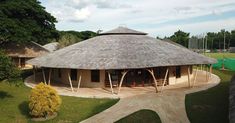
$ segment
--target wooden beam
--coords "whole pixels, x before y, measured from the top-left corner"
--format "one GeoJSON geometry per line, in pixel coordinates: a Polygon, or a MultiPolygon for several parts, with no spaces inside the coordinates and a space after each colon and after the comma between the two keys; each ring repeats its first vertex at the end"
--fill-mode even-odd
{"type": "Polygon", "coordinates": [[[68,78],[72,92],[73,92],[73,88],[71,79],[70,74],[68,71],[68,78]]]}
{"type": "Polygon", "coordinates": [[[48,83],[50,86],[51,76],[52,68],[49,69],[49,70],[48,83]]]}
{"type": "Polygon", "coordinates": [[[120,92],[121,88],[124,78],[128,71],[124,71],[124,72],[121,78],[118,90],[118,94],[120,92]]]}
{"type": "Polygon", "coordinates": [[[188,66],[188,86],[190,87],[191,86],[190,73],[190,66],[188,66]]]}
{"type": "Polygon", "coordinates": [[[156,93],[158,92],[157,85],[157,81],[155,77],[153,69],[149,70],[148,68],[147,70],[152,76],[154,80],[155,85],[156,93]]]}
{"type": "Polygon", "coordinates": [[[108,72],[109,81],[112,94],[114,94],[112,82],[110,73],[108,72]]]}
{"type": "Polygon", "coordinates": [[[193,82],[192,86],[193,88],[197,77],[198,71],[198,66],[196,66],[196,69],[193,82]]]}
{"type": "Polygon", "coordinates": [[[44,84],[47,84],[45,74],[44,69],[42,67],[42,72],[43,76],[44,84]]]}
{"type": "Polygon", "coordinates": [[[78,89],[79,90],[82,77],[80,74],[79,78],[77,91],[78,93],[78,89]]]}
{"type": "Polygon", "coordinates": [[[169,73],[169,69],[167,67],[167,71],[166,71],[164,80],[163,84],[161,88],[161,93],[163,89],[163,88],[165,85],[168,73],[169,73]]]}

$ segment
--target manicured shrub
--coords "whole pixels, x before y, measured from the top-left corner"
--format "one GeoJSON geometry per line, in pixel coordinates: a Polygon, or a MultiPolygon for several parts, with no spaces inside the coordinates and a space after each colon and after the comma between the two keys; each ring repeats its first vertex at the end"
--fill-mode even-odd
{"type": "Polygon", "coordinates": [[[1,49],[0,51],[0,81],[4,80],[8,80],[10,82],[16,82],[16,80],[20,78],[20,70],[11,62],[11,58],[7,56],[6,55],[1,49]]]}
{"type": "Polygon", "coordinates": [[[58,111],[61,104],[61,99],[58,94],[56,90],[54,89],[49,85],[47,85],[41,82],[41,83],[36,86],[31,91],[29,102],[30,115],[33,117],[39,118],[42,117],[48,117],[53,115],[58,111]]]}

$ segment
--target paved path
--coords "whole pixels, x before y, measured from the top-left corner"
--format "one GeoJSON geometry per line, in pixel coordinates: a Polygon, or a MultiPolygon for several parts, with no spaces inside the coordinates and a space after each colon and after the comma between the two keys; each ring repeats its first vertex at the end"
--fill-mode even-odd
{"type": "Polygon", "coordinates": [[[149,109],[157,112],[162,122],[163,123],[189,123],[186,112],[185,107],[185,96],[187,93],[191,93],[203,90],[205,90],[218,84],[220,81],[219,77],[215,75],[211,75],[213,76],[209,82],[197,83],[194,88],[182,87],[181,88],[165,90],[161,93],[151,93],[139,95],[134,96],[125,98],[121,98],[119,102],[110,108],[94,116],[83,121],[81,122],[84,123],[92,123],[96,122],[101,123],[112,123],[130,114],[142,109],[149,109]]]}

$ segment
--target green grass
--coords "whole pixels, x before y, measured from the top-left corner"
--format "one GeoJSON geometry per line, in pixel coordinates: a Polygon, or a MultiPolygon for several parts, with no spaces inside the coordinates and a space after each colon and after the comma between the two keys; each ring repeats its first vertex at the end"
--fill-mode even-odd
{"type": "Polygon", "coordinates": [[[231,77],[235,74],[235,72],[229,71],[224,71],[214,70],[213,72],[221,78],[221,83],[215,87],[211,88],[207,90],[194,93],[186,95],[185,103],[186,107],[186,111],[189,119],[192,123],[228,123],[228,109],[229,101],[228,103],[229,93],[229,86],[231,77]]]}
{"type": "MultiPolygon", "coordinates": [[[[5,82],[1,82],[0,85],[0,123],[12,123],[16,122],[19,123],[32,122],[30,119],[29,114],[28,103],[28,99],[30,92],[30,88],[27,87],[23,85],[19,86],[21,87],[17,87],[14,85],[9,85],[9,84],[5,82]]],[[[75,97],[61,96],[62,98],[62,104],[60,109],[56,118],[52,120],[46,121],[46,123],[63,122],[77,122],[81,121],[110,107],[115,104],[118,100],[119,99],[97,99],[81,98],[75,97]]]]}
{"type": "Polygon", "coordinates": [[[157,113],[151,110],[143,109],[144,110],[140,110],[129,115],[115,122],[116,123],[161,123],[160,117],[159,117],[157,113]]]}
{"type": "Polygon", "coordinates": [[[235,58],[235,53],[206,53],[205,55],[209,57],[215,58],[219,59],[218,58],[220,59],[225,58],[235,58]]]}

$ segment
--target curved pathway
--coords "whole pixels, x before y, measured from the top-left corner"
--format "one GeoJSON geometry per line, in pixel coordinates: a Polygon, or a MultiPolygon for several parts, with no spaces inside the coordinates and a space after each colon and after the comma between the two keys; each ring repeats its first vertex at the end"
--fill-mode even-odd
{"type": "MultiPolygon", "coordinates": [[[[186,94],[204,90],[215,86],[220,82],[220,78],[212,73],[212,77],[209,82],[197,82],[194,88],[189,88],[185,86],[180,88],[169,89],[165,90],[161,93],[151,93],[139,95],[134,96],[125,98],[121,98],[119,102],[110,108],[104,111],[85,120],[81,122],[83,123],[91,123],[95,122],[106,123],[112,123],[130,114],[142,109],[149,109],[157,112],[162,122],[163,123],[189,123],[185,108],[185,96],[186,94]]],[[[202,71],[201,74],[205,74],[202,71]]],[[[199,81],[203,81],[201,80],[196,80],[199,81]]]]}

